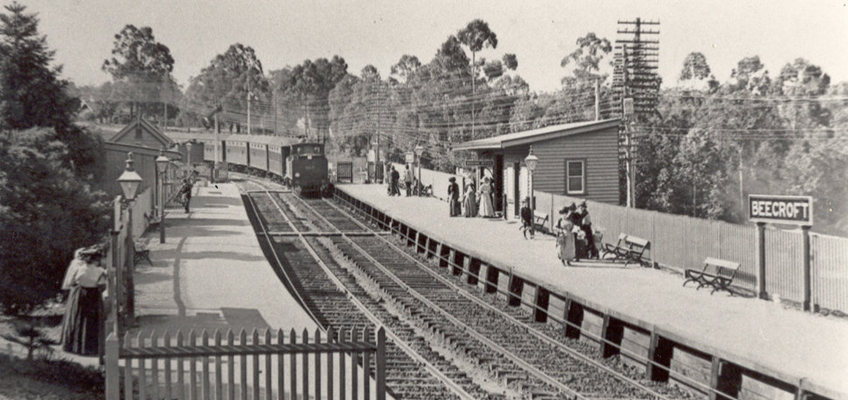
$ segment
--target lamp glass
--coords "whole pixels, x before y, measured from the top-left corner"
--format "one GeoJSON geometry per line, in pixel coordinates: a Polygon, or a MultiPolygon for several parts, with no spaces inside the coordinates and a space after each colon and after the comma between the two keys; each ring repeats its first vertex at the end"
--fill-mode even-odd
{"type": "Polygon", "coordinates": [[[525,158],[525,162],[527,166],[527,167],[531,172],[534,171],[537,165],[538,161],[538,157],[535,156],[532,151],[532,147],[531,146],[529,155],[525,158]]]}
{"type": "Polygon", "coordinates": [[[423,147],[419,145],[417,145],[414,149],[416,155],[420,156],[423,152],[423,147]]]}
{"type": "Polygon", "coordinates": [[[118,179],[118,181],[121,186],[124,196],[128,200],[134,200],[136,196],[136,193],[143,179],[134,171],[125,171],[118,179]]]}
{"type": "Polygon", "coordinates": [[[169,166],[170,160],[166,157],[163,155],[158,156],[155,161],[156,162],[158,171],[161,173],[167,172],[169,166]]]}

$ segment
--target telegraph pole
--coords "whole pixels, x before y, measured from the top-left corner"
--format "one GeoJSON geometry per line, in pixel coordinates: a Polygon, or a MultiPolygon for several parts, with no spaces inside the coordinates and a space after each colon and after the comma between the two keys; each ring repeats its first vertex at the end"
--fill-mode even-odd
{"type": "Polygon", "coordinates": [[[620,97],[622,104],[623,125],[621,131],[624,151],[619,154],[624,157],[627,183],[627,206],[635,208],[636,167],[635,156],[635,139],[632,132],[627,128],[627,120],[634,120],[639,121],[651,114],[655,114],[658,100],[660,81],[657,75],[659,44],[658,40],[643,40],[641,35],[658,35],[660,30],[646,29],[645,26],[660,26],[659,21],[644,21],[639,17],[632,21],[617,21],[626,27],[617,31],[618,34],[633,35],[632,38],[616,39],[616,52],[615,57],[616,65],[613,83],[615,91],[620,97]]]}

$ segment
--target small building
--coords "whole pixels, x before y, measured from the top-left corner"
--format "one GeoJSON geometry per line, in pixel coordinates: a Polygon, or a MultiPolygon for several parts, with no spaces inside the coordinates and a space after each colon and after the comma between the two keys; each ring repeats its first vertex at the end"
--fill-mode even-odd
{"type": "MultiPolygon", "coordinates": [[[[474,151],[478,161],[470,161],[467,166],[479,166],[478,174],[490,175],[494,178],[496,199],[502,199],[506,196],[507,209],[517,215],[520,205],[520,199],[529,195],[529,174],[524,161],[531,148],[538,161],[533,177],[533,190],[569,196],[618,205],[621,197],[619,181],[619,136],[620,118],[557,125],[462,143],[453,147],[453,151],[474,151]]],[[[503,211],[504,201],[496,201],[496,211],[503,211]]]]}
{"type": "Polygon", "coordinates": [[[174,145],[174,141],[166,135],[161,132],[158,128],[143,118],[136,118],[111,138],[107,140],[108,142],[145,147],[158,150],[163,148],[169,149],[174,145]]]}

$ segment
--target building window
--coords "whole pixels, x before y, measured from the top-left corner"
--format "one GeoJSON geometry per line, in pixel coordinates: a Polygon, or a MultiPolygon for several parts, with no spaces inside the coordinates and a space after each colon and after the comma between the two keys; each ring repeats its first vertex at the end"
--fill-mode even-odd
{"type": "Polygon", "coordinates": [[[566,160],[566,194],[585,194],[585,160],[566,160]]]}

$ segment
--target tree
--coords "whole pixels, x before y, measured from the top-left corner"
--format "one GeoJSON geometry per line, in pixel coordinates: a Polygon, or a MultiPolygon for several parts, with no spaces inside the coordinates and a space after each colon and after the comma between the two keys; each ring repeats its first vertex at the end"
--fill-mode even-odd
{"type": "Polygon", "coordinates": [[[682,81],[693,79],[703,80],[710,76],[711,72],[705,56],[699,52],[692,52],[685,58],[683,68],[680,73],[679,80],[682,81]]]}
{"type": "Polygon", "coordinates": [[[220,117],[231,122],[231,131],[233,127],[240,133],[242,123],[246,121],[246,116],[241,111],[247,108],[248,87],[253,95],[260,100],[268,101],[271,96],[271,88],[263,73],[262,63],[257,57],[253,48],[236,42],[223,53],[216,56],[207,67],[203,68],[198,76],[192,78],[186,92],[186,96],[189,102],[196,105],[194,111],[200,114],[205,114],[209,110],[202,108],[206,106],[210,109],[220,103],[224,110],[220,117]]]}
{"type": "Polygon", "coordinates": [[[65,126],[69,124],[79,104],[77,100],[67,95],[65,91],[69,83],[58,78],[62,67],[50,68],[55,52],[47,48],[46,36],[39,36],[37,15],[25,13],[26,7],[16,2],[4,7],[9,12],[0,15],[0,129],[25,130],[36,126],[53,127],[65,126]]]}
{"type": "Polygon", "coordinates": [[[25,14],[26,7],[14,2],[5,8],[10,14],[0,14],[0,100],[0,128],[10,136],[13,130],[23,130],[39,127],[52,128],[53,136],[50,140],[61,140],[69,150],[60,154],[63,166],[89,182],[96,180],[104,172],[101,139],[70,123],[79,106],[79,100],[69,95],[70,85],[67,81],[58,79],[62,67],[50,68],[54,52],[48,49],[45,37],[38,34],[38,19],[35,14],[25,14]]]}
{"type": "MultiPolygon", "coordinates": [[[[111,74],[115,81],[123,81],[129,83],[132,88],[131,102],[151,103],[163,101],[162,93],[166,91],[173,91],[176,84],[169,75],[173,70],[174,60],[168,47],[161,43],[157,42],[150,27],[138,28],[131,24],[127,24],[114,38],[112,53],[113,57],[103,61],[102,70],[111,74]]],[[[153,113],[162,109],[150,107],[153,113]]],[[[131,108],[131,115],[135,109],[131,108]]]]}
{"type": "Polygon", "coordinates": [[[601,74],[601,62],[607,54],[611,52],[612,48],[610,41],[605,38],[598,38],[594,32],[589,32],[583,37],[578,38],[576,42],[578,48],[561,60],[561,66],[564,68],[572,64],[575,66],[573,73],[573,77],[565,77],[562,81],[564,86],[573,83],[575,79],[578,82],[593,82],[596,80],[604,81],[609,74],[601,74]]]}
{"type": "Polygon", "coordinates": [[[326,137],[329,131],[330,124],[329,115],[329,94],[336,84],[347,76],[347,64],[343,58],[338,56],[334,56],[331,60],[320,58],[313,61],[307,60],[292,69],[288,82],[285,82],[282,89],[287,93],[294,95],[306,104],[302,111],[310,134],[318,138],[326,137]]]}
{"type": "Polygon", "coordinates": [[[109,206],[102,192],[94,192],[88,184],[74,176],[73,172],[65,167],[63,160],[68,149],[62,142],[54,140],[55,134],[51,129],[38,128],[25,131],[13,132],[6,138],[0,139],[0,312],[13,315],[26,315],[60,293],[61,281],[74,249],[96,243],[107,229],[109,206]]]}

